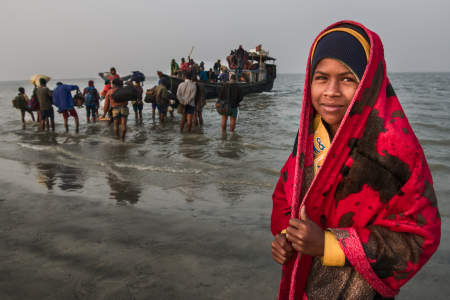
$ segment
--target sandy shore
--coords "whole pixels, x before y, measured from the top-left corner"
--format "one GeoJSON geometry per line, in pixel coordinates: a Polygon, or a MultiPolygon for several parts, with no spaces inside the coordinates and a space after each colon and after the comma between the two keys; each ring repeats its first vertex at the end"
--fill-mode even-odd
{"type": "MultiPolygon", "coordinates": [[[[239,226],[207,223],[191,218],[157,215],[148,211],[138,210],[131,206],[106,205],[72,197],[51,196],[43,197],[37,194],[10,192],[2,196],[0,207],[0,238],[2,242],[0,248],[1,265],[0,270],[0,299],[245,299],[260,299],[275,294],[277,285],[273,281],[279,272],[270,257],[270,249],[265,242],[270,237],[266,231],[247,231],[239,226]]],[[[2,190],[9,190],[14,187],[2,185],[2,190]]]]}

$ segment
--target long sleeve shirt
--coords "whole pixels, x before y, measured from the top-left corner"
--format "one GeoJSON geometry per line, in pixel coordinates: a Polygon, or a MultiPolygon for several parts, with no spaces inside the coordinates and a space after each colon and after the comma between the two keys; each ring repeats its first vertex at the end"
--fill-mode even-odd
{"type": "Polygon", "coordinates": [[[80,89],[77,85],[68,85],[64,84],[56,87],[53,92],[53,104],[58,107],[58,111],[60,112],[66,110],[73,109],[74,107],[74,103],[73,98],[71,94],[71,91],[80,89]]]}
{"type": "Polygon", "coordinates": [[[193,106],[195,105],[195,101],[196,89],[197,91],[196,85],[193,81],[186,79],[185,82],[181,83],[178,87],[177,92],[177,97],[181,104],[184,105],[189,105],[193,106]]]}

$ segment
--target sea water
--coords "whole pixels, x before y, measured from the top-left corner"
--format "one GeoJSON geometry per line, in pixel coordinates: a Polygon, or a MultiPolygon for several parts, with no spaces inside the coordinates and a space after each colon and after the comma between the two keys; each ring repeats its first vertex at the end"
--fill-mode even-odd
{"type": "MultiPolygon", "coordinates": [[[[151,104],[144,104],[143,124],[136,124],[131,106],[126,141],[122,142],[115,137],[112,128],[104,122],[86,124],[85,109],[77,108],[80,119],[80,130],[77,135],[74,131],[73,119],[69,119],[69,132],[65,134],[62,115],[56,113],[56,132],[41,132],[36,124],[28,120],[23,128],[20,119],[20,112],[12,107],[11,101],[17,93],[17,87],[24,86],[29,96],[33,88],[28,81],[0,82],[0,184],[3,190],[9,189],[6,201],[12,201],[15,191],[9,183],[36,191],[43,195],[58,195],[75,197],[82,205],[83,201],[97,201],[108,205],[131,206],[139,210],[149,210],[164,215],[188,215],[216,222],[239,224],[248,229],[253,228],[269,232],[271,206],[271,194],[278,178],[280,169],[291,152],[298,127],[304,76],[300,74],[282,74],[276,79],[273,91],[246,96],[241,105],[235,133],[222,134],[220,127],[221,118],[215,110],[215,100],[209,100],[203,111],[204,125],[200,128],[194,127],[191,133],[179,133],[179,115],[163,124],[151,118],[151,104]]],[[[429,280],[434,268],[448,269],[450,251],[447,227],[450,210],[450,73],[396,73],[389,76],[395,91],[425,152],[433,177],[443,223],[443,238],[441,246],[428,268],[417,277],[409,290],[420,290],[420,282],[429,280]]],[[[79,85],[81,89],[87,86],[88,79],[65,79],[63,83],[79,85]]],[[[151,78],[144,84],[144,89],[153,87],[157,78],[151,78]]],[[[97,89],[102,90],[103,82],[99,79],[94,81],[97,89]]],[[[48,86],[53,89],[58,79],[52,79],[48,86]]],[[[270,257],[270,239],[268,241],[266,254],[270,257]]],[[[277,286],[276,282],[273,287],[275,293],[277,286]]],[[[273,277],[279,279],[277,272],[273,277]]]]}

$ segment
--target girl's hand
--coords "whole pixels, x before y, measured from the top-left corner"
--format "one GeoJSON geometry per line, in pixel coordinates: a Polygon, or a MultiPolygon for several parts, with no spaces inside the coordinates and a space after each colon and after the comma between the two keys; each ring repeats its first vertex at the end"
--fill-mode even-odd
{"type": "Polygon", "coordinates": [[[302,254],[305,254],[313,256],[323,256],[324,250],[324,230],[317,225],[316,223],[309,219],[306,213],[305,208],[303,205],[300,215],[300,219],[290,219],[289,224],[290,225],[286,230],[286,238],[291,244],[294,249],[302,254]]]}

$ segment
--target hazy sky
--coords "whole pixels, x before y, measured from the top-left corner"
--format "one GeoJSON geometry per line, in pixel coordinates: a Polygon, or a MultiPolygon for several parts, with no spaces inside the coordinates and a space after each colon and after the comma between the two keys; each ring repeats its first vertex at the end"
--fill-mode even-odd
{"type": "Polygon", "coordinates": [[[355,0],[331,0],[313,1],[291,0],[220,0],[122,0],[42,0],[38,1],[22,0],[1,0],[0,17],[0,80],[13,80],[28,79],[33,73],[41,73],[60,78],[77,78],[96,77],[99,71],[106,71],[114,65],[122,75],[134,70],[140,70],[151,76],[157,70],[167,71],[170,59],[185,57],[194,45],[193,57],[197,61],[212,62],[227,55],[231,49],[241,44],[247,49],[253,48],[260,43],[277,59],[278,73],[304,73],[307,54],[314,37],[326,26],[338,20],[349,19],[359,21],[380,35],[384,45],[389,72],[426,71],[450,71],[450,16],[450,1],[446,0],[388,0],[367,1],[355,0]]]}

